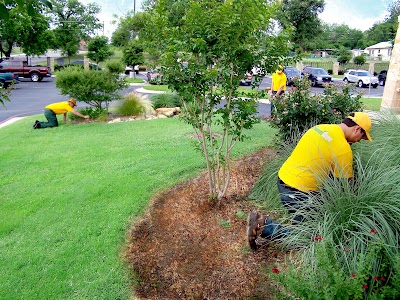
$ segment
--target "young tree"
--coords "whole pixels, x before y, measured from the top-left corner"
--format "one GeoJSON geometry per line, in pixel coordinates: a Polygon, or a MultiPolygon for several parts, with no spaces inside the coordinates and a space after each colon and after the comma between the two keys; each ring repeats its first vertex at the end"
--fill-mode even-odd
{"type": "Polygon", "coordinates": [[[130,42],[128,46],[123,49],[123,57],[122,59],[124,63],[128,66],[132,66],[138,65],[144,63],[144,58],[143,51],[144,51],[143,47],[139,41],[135,39],[130,42]]]}
{"type": "Polygon", "coordinates": [[[88,50],[87,57],[90,59],[95,61],[98,67],[99,62],[103,62],[104,61],[113,55],[113,51],[111,50],[109,45],[108,42],[108,38],[105,36],[96,36],[89,41],[88,46],[88,50]]]}
{"type": "Polygon", "coordinates": [[[96,16],[100,12],[100,8],[97,4],[91,3],[85,6],[77,0],[52,0],[53,9],[48,13],[52,16],[53,22],[56,26],[54,30],[55,40],[57,41],[56,46],[62,50],[63,54],[70,57],[78,51],[79,41],[82,39],[87,40],[90,34],[94,34],[96,30],[102,28],[102,25],[96,16]]]}
{"type": "Polygon", "coordinates": [[[284,35],[273,35],[271,21],[279,6],[278,2],[259,0],[234,0],[230,1],[210,0],[167,0],[155,2],[149,11],[149,19],[140,36],[145,39],[145,45],[162,53],[163,77],[171,88],[179,95],[183,104],[182,115],[183,120],[192,126],[196,134],[199,149],[205,157],[208,172],[210,196],[215,199],[221,199],[226,193],[230,177],[230,155],[235,144],[246,139],[246,129],[251,129],[258,120],[256,116],[258,95],[253,93],[244,95],[238,92],[239,81],[247,72],[251,73],[254,66],[259,67],[255,85],[260,82],[265,72],[274,70],[288,52],[288,37],[284,35]]]}

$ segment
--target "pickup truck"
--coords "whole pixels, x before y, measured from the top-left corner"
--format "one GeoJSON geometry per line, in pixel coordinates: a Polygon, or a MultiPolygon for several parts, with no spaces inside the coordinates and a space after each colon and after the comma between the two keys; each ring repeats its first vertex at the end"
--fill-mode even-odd
{"type": "Polygon", "coordinates": [[[7,73],[0,73],[0,88],[6,88],[13,83],[16,84],[20,83],[19,82],[19,76],[13,73],[9,73],[9,72],[7,73]]]}
{"type": "Polygon", "coordinates": [[[12,60],[4,60],[0,62],[0,73],[10,72],[13,73],[21,78],[30,78],[34,82],[41,81],[45,77],[51,77],[50,69],[48,67],[36,66],[28,66],[28,63],[26,61],[12,60]]]}

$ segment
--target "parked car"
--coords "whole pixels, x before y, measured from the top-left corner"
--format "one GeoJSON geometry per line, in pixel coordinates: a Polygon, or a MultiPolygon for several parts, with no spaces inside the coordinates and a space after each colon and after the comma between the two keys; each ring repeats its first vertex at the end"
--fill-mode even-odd
{"type": "Polygon", "coordinates": [[[21,81],[19,81],[19,77],[18,75],[13,73],[8,72],[6,73],[0,73],[0,88],[6,88],[12,84],[17,84],[21,81]]]}
{"type": "Polygon", "coordinates": [[[386,81],[387,71],[388,70],[382,70],[378,75],[378,79],[379,85],[384,86],[386,81]]]}
{"type": "Polygon", "coordinates": [[[349,83],[347,82],[356,83],[358,87],[362,87],[370,85],[370,83],[373,88],[377,88],[378,84],[378,78],[370,74],[368,71],[362,70],[348,69],[344,74],[343,82],[349,83]]]}
{"type": "Polygon", "coordinates": [[[125,72],[123,72],[127,75],[131,74],[129,73],[131,72],[135,72],[135,74],[139,74],[139,65],[135,65],[133,68],[130,66],[126,66],[125,68],[125,72]]]}
{"type": "Polygon", "coordinates": [[[253,78],[252,74],[248,73],[240,80],[240,85],[243,85],[250,86],[252,82],[253,78]]]}
{"type": "MultiPolygon", "coordinates": [[[[89,62],[89,69],[94,69],[94,70],[98,69],[101,70],[102,68],[96,64],[94,63],[89,62]]],[[[84,60],[78,60],[71,62],[70,65],[79,65],[84,66],[84,60]]]]}
{"type": "Polygon", "coordinates": [[[286,75],[287,79],[286,84],[287,86],[291,86],[294,85],[296,79],[301,79],[302,77],[302,76],[301,72],[294,67],[290,66],[286,66],[285,68],[284,66],[284,74],[286,75]]]}
{"type": "Polygon", "coordinates": [[[43,66],[29,66],[27,61],[16,60],[12,59],[3,59],[0,63],[0,73],[13,73],[21,78],[30,78],[32,82],[42,81],[43,78],[47,77],[51,77],[50,68],[43,66]]]}
{"type": "Polygon", "coordinates": [[[325,83],[331,83],[332,81],[332,77],[325,69],[321,68],[311,67],[308,66],[303,69],[302,75],[309,79],[310,80],[313,87],[317,86],[322,85],[325,83]]]}

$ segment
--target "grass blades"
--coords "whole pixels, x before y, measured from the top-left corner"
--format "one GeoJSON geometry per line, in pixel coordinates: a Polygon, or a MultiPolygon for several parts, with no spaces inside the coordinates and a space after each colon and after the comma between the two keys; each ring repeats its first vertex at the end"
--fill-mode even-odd
{"type": "MultiPolygon", "coordinates": [[[[1,129],[2,143],[0,166],[0,178],[2,185],[0,192],[0,299],[130,299],[132,281],[121,257],[128,228],[132,222],[146,210],[153,195],[158,192],[197,175],[205,166],[204,160],[192,146],[192,129],[176,118],[106,124],[98,123],[62,125],[56,128],[33,130],[32,125],[35,119],[43,116],[27,117],[1,129]]],[[[248,133],[252,139],[238,145],[233,154],[237,157],[269,145],[275,131],[262,122],[248,133]]]]}

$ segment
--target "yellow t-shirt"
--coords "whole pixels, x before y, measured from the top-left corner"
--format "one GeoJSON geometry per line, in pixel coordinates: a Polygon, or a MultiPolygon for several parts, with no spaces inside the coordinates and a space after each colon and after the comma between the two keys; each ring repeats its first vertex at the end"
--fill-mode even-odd
{"type": "Polygon", "coordinates": [[[301,191],[305,192],[318,190],[320,183],[331,173],[336,177],[345,178],[349,178],[353,177],[353,167],[352,169],[353,155],[350,145],[345,138],[343,130],[337,124],[322,124],[309,129],[300,140],[290,156],[281,167],[278,173],[279,177],[284,183],[301,191]]]}
{"type": "Polygon", "coordinates": [[[64,114],[73,110],[74,109],[70,106],[68,101],[64,101],[66,102],[60,102],[51,104],[46,106],[45,108],[48,109],[52,110],[55,114],[64,114]]]}
{"type": "Polygon", "coordinates": [[[272,76],[272,87],[271,87],[273,91],[278,91],[281,86],[283,86],[282,90],[285,91],[286,89],[286,83],[287,79],[285,74],[283,72],[280,74],[279,75],[276,71],[272,76]]]}

